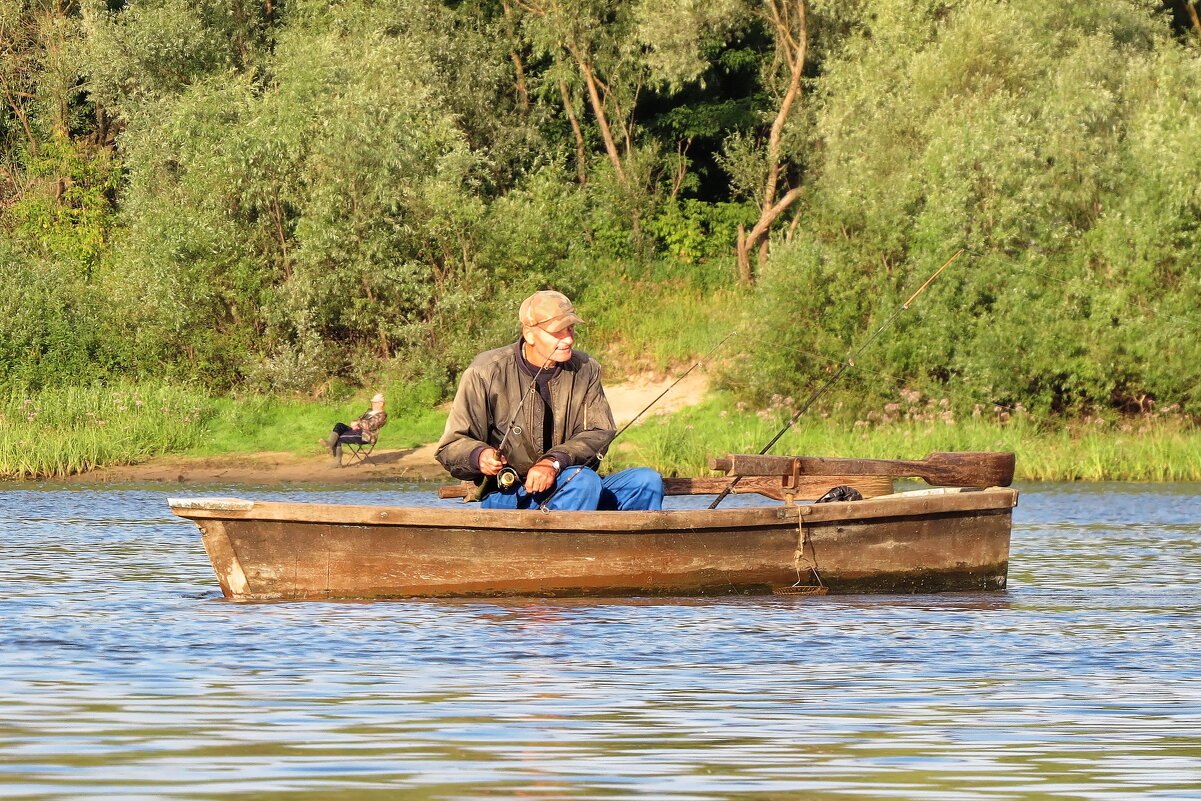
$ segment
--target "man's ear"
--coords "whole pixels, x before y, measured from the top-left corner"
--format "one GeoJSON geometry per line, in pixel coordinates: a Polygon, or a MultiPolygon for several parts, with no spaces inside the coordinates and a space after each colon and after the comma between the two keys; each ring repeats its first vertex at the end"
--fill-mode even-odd
{"type": "Polygon", "coordinates": [[[522,335],[525,342],[532,345],[534,341],[534,337],[532,329],[528,327],[523,327],[522,331],[522,335]]]}

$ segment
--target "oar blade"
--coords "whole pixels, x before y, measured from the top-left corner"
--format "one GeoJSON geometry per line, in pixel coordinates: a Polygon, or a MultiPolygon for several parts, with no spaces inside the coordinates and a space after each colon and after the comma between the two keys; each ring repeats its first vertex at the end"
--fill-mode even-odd
{"type": "Polygon", "coordinates": [[[943,453],[932,453],[923,460],[925,467],[924,474],[918,474],[931,484],[975,487],[1010,486],[1014,477],[1016,457],[1014,452],[947,452],[943,453]]]}

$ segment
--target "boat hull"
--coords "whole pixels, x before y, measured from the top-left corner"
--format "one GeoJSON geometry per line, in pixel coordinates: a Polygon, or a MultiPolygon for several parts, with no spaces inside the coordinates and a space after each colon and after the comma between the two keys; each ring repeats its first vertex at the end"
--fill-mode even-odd
{"type": "Polygon", "coordinates": [[[242,501],[238,499],[170,500],[174,512],[197,523],[224,596],[240,600],[428,597],[556,596],[693,596],[787,592],[790,586],[822,583],[830,593],[979,591],[1002,590],[1006,583],[1012,510],[1018,493],[1006,487],[985,490],[903,493],[864,501],[732,509],[643,512],[555,512],[331,505],[242,501]]]}

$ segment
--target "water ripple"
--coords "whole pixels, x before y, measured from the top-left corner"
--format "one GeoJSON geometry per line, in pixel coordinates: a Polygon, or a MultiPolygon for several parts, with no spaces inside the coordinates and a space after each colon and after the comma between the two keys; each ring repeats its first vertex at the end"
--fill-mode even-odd
{"type": "MultiPolygon", "coordinates": [[[[1196,798],[1201,774],[1201,681],[1197,674],[1201,514],[1197,486],[1030,485],[1016,510],[1009,591],[979,595],[684,599],[330,602],[239,604],[222,601],[193,525],[167,514],[163,488],[50,486],[0,490],[0,796],[12,799],[378,798],[477,799],[522,795],[541,799],[894,798],[965,799],[1196,798]]],[[[429,503],[429,488],[256,488],[251,497],[332,502],[429,503]]],[[[207,487],[193,494],[247,496],[246,488],[207,487]]]]}

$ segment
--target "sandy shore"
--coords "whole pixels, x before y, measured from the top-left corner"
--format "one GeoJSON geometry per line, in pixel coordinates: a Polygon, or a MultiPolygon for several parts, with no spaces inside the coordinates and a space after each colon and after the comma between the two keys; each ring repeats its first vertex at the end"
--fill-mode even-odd
{"type": "MultiPolygon", "coordinates": [[[[305,455],[270,452],[187,459],[163,458],[141,464],[100,469],[73,476],[69,481],[127,483],[233,483],[237,484],[352,483],[368,481],[454,481],[435,460],[433,443],[410,449],[388,449],[386,428],[380,444],[366,462],[338,468],[315,442],[322,432],[315,432],[313,453],[305,455]]],[[[642,379],[606,387],[606,393],[619,428],[637,415],[677,379],[671,377],[664,379],[642,379]]],[[[709,383],[701,369],[690,374],[657,402],[641,419],[670,412],[702,401],[709,383]]]]}

